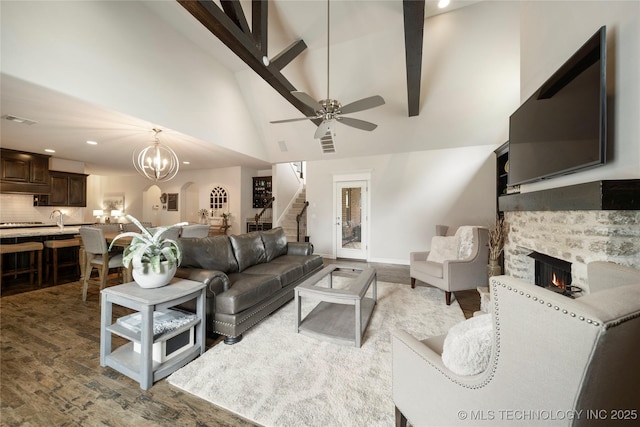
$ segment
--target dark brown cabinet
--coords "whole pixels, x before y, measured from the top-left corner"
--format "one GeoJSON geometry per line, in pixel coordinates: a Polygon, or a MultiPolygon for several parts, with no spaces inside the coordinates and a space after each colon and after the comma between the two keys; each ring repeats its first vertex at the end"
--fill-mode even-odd
{"type": "Polygon", "coordinates": [[[3,192],[26,193],[48,193],[50,190],[49,161],[49,156],[6,149],[1,149],[0,156],[0,190],[3,192]]]}
{"type": "Polygon", "coordinates": [[[39,195],[34,197],[34,204],[37,206],[57,206],[80,207],[86,207],[86,179],[87,175],[73,173],[54,171],[49,171],[50,176],[51,192],[47,195],[39,195]]]}
{"type": "Polygon", "coordinates": [[[272,176],[265,176],[263,177],[253,177],[253,208],[263,208],[268,205],[272,196],[272,176]]]}

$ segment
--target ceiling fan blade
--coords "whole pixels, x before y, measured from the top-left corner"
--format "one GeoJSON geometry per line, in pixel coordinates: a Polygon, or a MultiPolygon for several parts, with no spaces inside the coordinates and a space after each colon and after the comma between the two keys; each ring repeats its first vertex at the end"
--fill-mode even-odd
{"type": "Polygon", "coordinates": [[[299,100],[305,104],[310,107],[315,111],[324,111],[323,108],[319,102],[318,102],[309,95],[307,93],[299,91],[294,91],[290,93],[299,100]]]}
{"type": "Polygon", "coordinates": [[[314,135],[314,139],[319,139],[325,136],[331,129],[333,122],[332,120],[324,120],[318,127],[314,135]]]}
{"type": "Polygon", "coordinates": [[[365,110],[377,107],[385,104],[384,99],[378,95],[365,98],[355,101],[344,106],[340,109],[343,114],[351,113],[365,110]]]}
{"type": "Polygon", "coordinates": [[[275,124],[279,123],[283,123],[299,121],[313,119],[319,118],[316,116],[310,116],[308,117],[297,118],[291,119],[286,119],[282,120],[270,121],[270,123],[275,124]]]}
{"type": "Polygon", "coordinates": [[[337,120],[344,124],[353,127],[363,130],[370,131],[374,130],[378,126],[376,124],[362,120],[348,117],[339,117],[337,120]]]}

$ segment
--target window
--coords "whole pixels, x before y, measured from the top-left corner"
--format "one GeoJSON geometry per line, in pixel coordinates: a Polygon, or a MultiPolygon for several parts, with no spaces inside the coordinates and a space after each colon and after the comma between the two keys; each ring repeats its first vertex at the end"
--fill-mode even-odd
{"type": "Polygon", "coordinates": [[[222,209],[227,207],[228,199],[228,195],[227,190],[222,187],[218,186],[211,191],[210,196],[210,209],[215,210],[222,209]]]}

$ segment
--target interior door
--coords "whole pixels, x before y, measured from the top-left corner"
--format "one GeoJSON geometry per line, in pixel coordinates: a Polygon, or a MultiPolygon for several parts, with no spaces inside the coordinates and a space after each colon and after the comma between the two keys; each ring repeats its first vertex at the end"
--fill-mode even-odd
{"type": "Polygon", "coordinates": [[[336,256],[339,258],[345,258],[367,260],[367,222],[368,218],[367,197],[368,186],[366,181],[345,181],[343,182],[336,182],[336,194],[337,198],[336,209],[336,220],[337,241],[336,256]]]}

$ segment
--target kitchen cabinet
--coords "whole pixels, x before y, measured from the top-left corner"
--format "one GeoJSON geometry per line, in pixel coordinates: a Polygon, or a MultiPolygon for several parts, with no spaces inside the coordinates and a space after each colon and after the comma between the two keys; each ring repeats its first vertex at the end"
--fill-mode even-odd
{"type": "Polygon", "coordinates": [[[51,191],[49,195],[39,195],[34,197],[34,205],[39,206],[53,206],[76,207],[86,207],[86,179],[87,175],[74,173],[55,171],[49,171],[51,191]]]}
{"type": "Polygon", "coordinates": [[[1,149],[0,154],[0,191],[11,193],[47,193],[50,191],[49,158],[51,156],[23,152],[7,149],[1,149]]]}

